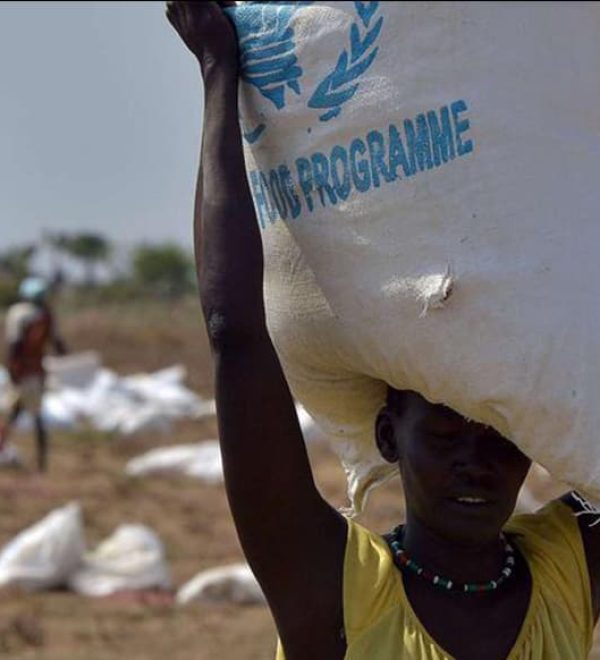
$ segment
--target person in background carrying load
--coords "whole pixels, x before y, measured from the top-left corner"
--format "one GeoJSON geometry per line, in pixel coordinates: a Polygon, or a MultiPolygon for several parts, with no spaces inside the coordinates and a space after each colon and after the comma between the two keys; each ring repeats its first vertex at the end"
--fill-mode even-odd
{"type": "Polygon", "coordinates": [[[7,347],[7,365],[10,378],[9,409],[6,420],[0,427],[0,450],[5,446],[11,431],[22,411],[27,410],[34,416],[36,434],[38,471],[45,471],[47,467],[47,434],[41,412],[42,399],[44,390],[45,374],[43,359],[49,345],[53,347],[56,353],[61,355],[66,352],[65,345],[57,332],[55,319],[48,301],[48,283],[39,277],[29,277],[22,281],[19,289],[20,301],[9,308],[6,319],[5,336],[7,347]]]}
{"type": "Polygon", "coordinates": [[[195,243],[201,302],[214,357],[218,422],[228,497],[244,552],[266,595],[281,639],[277,658],[332,660],[437,660],[455,658],[462,660],[582,660],[590,652],[594,624],[600,611],[600,526],[593,526],[595,510],[576,493],[569,493],[534,514],[513,516],[517,495],[530,466],[529,458],[492,428],[467,420],[445,406],[431,404],[418,393],[389,389],[387,403],[375,422],[375,439],[383,458],[399,465],[406,502],[406,521],[383,537],[342,516],[323,499],[315,485],[289,387],[267,330],[263,294],[263,257],[259,228],[246,177],[238,113],[238,67],[235,29],[223,10],[230,3],[177,1],[167,3],[167,17],[199,62],[205,91],[203,138],[195,215],[195,243]]]}

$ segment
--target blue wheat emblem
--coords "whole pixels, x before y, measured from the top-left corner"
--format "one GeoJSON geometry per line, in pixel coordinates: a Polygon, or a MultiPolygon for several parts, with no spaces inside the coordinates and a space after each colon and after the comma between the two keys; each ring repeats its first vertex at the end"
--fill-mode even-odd
{"type": "MultiPolygon", "coordinates": [[[[287,103],[286,92],[290,91],[297,95],[302,95],[301,82],[303,72],[296,55],[296,46],[292,18],[303,7],[314,3],[310,1],[272,2],[250,1],[227,10],[235,24],[239,40],[241,77],[247,83],[253,86],[279,110],[285,108],[287,103]]],[[[324,122],[341,114],[342,106],[354,96],[359,86],[361,77],[369,68],[377,56],[379,49],[377,42],[385,19],[379,13],[381,3],[377,1],[355,1],[354,5],[356,17],[349,30],[349,43],[341,52],[334,67],[318,84],[308,101],[308,106],[321,112],[319,119],[324,122]]],[[[264,122],[250,130],[244,131],[244,137],[250,144],[258,141],[267,127],[264,122]]]]}
{"type": "Polygon", "coordinates": [[[339,115],[343,104],[353,97],[359,86],[358,78],[371,66],[377,55],[378,51],[376,43],[382,28],[383,16],[371,24],[379,8],[380,2],[376,1],[364,2],[358,1],[354,3],[359,19],[350,26],[350,48],[343,50],[338,59],[335,67],[320,83],[308,102],[309,107],[317,109],[327,109],[325,113],[319,116],[322,121],[327,121],[339,115]]]}
{"type": "Polygon", "coordinates": [[[295,52],[294,31],[290,24],[295,13],[303,6],[313,2],[269,3],[248,2],[242,5],[238,5],[231,15],[235,22],[239,40],[241,75],[245,82],[256,87],[262,95],[271,101],[278,110],[286,106],[286,89],[291,90],[299,96],[301,92],[300,81],[303,71],[299,65],[295,52]]]}

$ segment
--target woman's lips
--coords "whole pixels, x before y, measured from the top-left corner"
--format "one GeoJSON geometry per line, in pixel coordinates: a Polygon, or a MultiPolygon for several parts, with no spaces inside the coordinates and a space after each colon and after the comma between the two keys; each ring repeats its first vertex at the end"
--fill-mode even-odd
{"type": "Polygon", "coordinates": [[[475,496],[461,496],[454,498],[456,502],[467,504],[486,504],[490,501],[486,498],[475,496]]]}

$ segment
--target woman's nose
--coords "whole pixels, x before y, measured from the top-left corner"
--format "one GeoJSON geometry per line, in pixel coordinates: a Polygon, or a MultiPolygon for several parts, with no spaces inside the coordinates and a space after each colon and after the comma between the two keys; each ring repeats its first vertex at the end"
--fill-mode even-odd
{"type": "Polygon", "coordinates": [[[454,460],[454,464],[457,468],[466,469],[475,476],[492,473],[492,464],[490,447],[482,433],[475,432],[473,433],[465,434],[457,444],[454,460]]]}

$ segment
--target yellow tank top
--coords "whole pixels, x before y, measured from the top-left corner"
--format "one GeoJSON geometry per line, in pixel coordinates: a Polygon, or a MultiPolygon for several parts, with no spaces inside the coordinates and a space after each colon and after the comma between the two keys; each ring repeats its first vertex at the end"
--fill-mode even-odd
{"type": "MultiPolygon", "coordinates": [[[[588,573],[583,546],[576,519],[567,505],[555,500],[536,514],[521,515],[511,518],[505,530],[520,535],[513,539],[529,565],[532,578],[532,590],[529,607],[517,639],[507,660],[583,660],[587,658],[591,647],[594,626],[588,573]]],[[[404,591],[401,575],[394,564],[386,542],[378,535],[370,532],[355,522],[348,521],[348,536],[345,557],[343,594],[345,627],[347,642],[346,660],[452,660],[451,656],[433,640],[415,614],[404,591]]],[[[276,660],[285,658],[280,644],[276,660]]]]}

